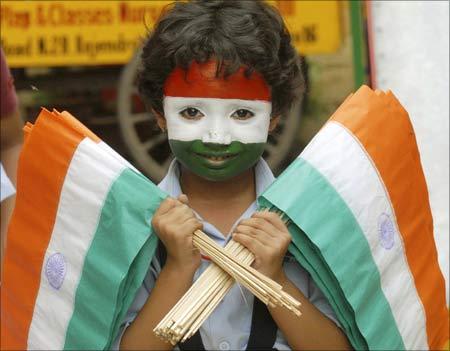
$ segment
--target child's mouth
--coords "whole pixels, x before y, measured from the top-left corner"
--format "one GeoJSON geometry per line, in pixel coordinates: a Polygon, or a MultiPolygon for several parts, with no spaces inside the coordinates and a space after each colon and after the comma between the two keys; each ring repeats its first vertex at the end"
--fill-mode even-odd
{"type": "Polygon", "coordinates": [[[234,158],[238,155],[234,154],[214,155],[198,154],[197,152],[197,155],[207,160],[210,164],[215,165],[221,165],[234,158]]]}

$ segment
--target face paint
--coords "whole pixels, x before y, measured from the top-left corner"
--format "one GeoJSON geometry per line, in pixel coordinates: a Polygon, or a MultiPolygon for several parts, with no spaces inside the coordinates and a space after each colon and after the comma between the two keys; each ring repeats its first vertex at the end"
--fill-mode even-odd
{"type": "Polygon", "coordinates": [[[205,179],[212,181],[224,181],[240,174],[252,167],[258,160],[264,150],[265,143],[253,143],[247,144],[234,141],[228,145],[220,144],[206,144],[199,140],[189,141],[180,141],[171,139],[169,143],[174,154],[184,167],[205,179]]]}
{"type": "Polygon", "coordinates": [[[203,64],[193,63],[187,72],[177,69],[169,76],[164,87],[164,112],[166,120],[170,146],[176,158],[187,168],[199,176],[212,181],[222,181],[238,175],[253,166],[262,154],[267,140],[271,112],[270,91],[261,76],[255,73],[248,78],[244,74],[244,67],[228,78],[215,78],[215,69],[216,65],[214,61],[203,64]]]}
{"type": "Polygon", "coordinates": [[[270,120],[271,108],[271,102],[233,99],[165,97],[163,104],[167,125],[169,139],[183,141],[200,140],[207,143],[229,144],[233,141],[238,141],[242,143],[265,143],[267,139],[270,120]]]}

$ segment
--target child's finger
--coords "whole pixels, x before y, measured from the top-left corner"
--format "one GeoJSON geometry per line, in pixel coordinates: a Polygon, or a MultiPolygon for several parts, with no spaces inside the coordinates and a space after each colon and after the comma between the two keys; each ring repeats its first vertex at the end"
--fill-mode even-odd
{"type": "Polygon", "coordinates": [[[187,195],[183,194],[182,194],[178,196],[178,201],[182,202],[184,204],[188,205],[189,201],[187,195]]]}
{"type": "Polygon", "coordinates": [[[279,230],[285,231],[288,229],[287,228],[283,221],[278,214],[274,213],[275,212],[263,211],[256,211],[252,216],[252,217],[257,218],[262,218],[267,220],[268,221],[279,230]]]}
{"type": "Polygon", "coordinates": [[[177,206],[178,205],[178,201],[176,199],[169,197],[168,197],[161,203],[159,207],[155,213],[155,216],[160,215],[162,215],[166,213],[171,209],[177,206]]]}
{"type": "Polygon", "coordinates": [[[260,241],[256,240],[248,235],[244,234],[236,233],[233,234],[233,239],[244,246],[257,256],[261,256],[265,249],[265,247],[260,241]]]}
{"type": "Polygon", "coordinates": [[[265,232],[271,236],[275,238],[277,237],[280,230],[276,227],[269,221],[265,218],[259,218],[254,217],[247,219],[243,220],[238,224],[242,225],[246,225],[265,232]]]}
{"type": "Polygon", "coordinates": [[[175,222],[182,222],[188,219],[189,218],[196,218],[192,210],[187,205],[183,204],[177,200],[177,205],[172,208],[161,216],[166,218],[170,221],[175,222]]]}
{"type": "Polygon", "coordinates": [[[203,223],[202,223],[195,218],[191,218],[193,217],[189,218],[183,223],[183,225],[188,232],[193,233],[197,230],[203,230],[203,223]]]}
{"type": "Polygon", "coordinates": [[[238,225],[235,231],[236,234],[243,234],[251,237],[255,240],[261,241],[260,242],[265,245],[270,246],[271,246],[274,240],[274,238],[265,232],[261,230],[249,226],[243,225],[238,225]]]}

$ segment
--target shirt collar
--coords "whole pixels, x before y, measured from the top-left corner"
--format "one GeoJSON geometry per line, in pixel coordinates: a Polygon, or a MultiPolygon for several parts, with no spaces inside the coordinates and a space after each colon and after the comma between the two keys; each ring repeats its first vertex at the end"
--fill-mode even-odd
{"type": "MultiPolygon", "coordinates": [[[[181,186],[179,181],[180,173],[179,163],[175,158],[171,163],[169,167],[168,171],[166,175],[163,179],[158,185],[158,187],[170,195],[170,196],[175,198],[182,194],[181,186]]],[[[261,157],[255,167],[255,177],[256,197],[258,198],[267,188],[275,179],[275,178],[267,163],[261,157]]]]}
{"type": "MultiPolygon", "coordinates": [[[[167,193],[172,197],[177,198],[182,192],[179,180],[180,172],[178,160],[177,162],[175,158],[170,165],[167,173],[163,180],[158,185],[158,187],[167,193]]],[[[260,196],[275,179],[274,175],[265,161],[261,158],[255,166],[256,198],[260,196]]],[[[231,239],[231,235],[226,236],[217,229],[214,225],[203,220],[200,215],[196,213],[197,217],[204,223],[203,231],[208,234],[213,238],[221,245],[223,246],[231,239]]],[[[258,207],[257,199],[255,200],[240,217],[234,224],[230,231],[233,231],[235,226],[243,219],[250,218],[257,209],[258,207]]]]}

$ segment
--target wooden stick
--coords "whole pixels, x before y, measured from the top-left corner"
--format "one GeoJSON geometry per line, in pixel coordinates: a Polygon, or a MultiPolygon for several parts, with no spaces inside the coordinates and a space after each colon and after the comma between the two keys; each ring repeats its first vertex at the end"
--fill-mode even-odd
{"type": "MultiPolygon", "coordinates": [[[[254,275],[259,278],[261,278],[261,281],[256,280],[256,282],[263,286],[269,286],[275,289],[275,290],[271,290],[276,297],[277,300],[281,300],[281,295],[276,290],[282,290],[281,286],[252,268],[248,266],[244,265],[237,261],[230,255],[224,255],[231,259],[231,264],[230,268],[233,269],[240,265],[244,270],[239,269],[235,272],[241,275],[246,282],[246,278],[250,277],[250,284],[255,280],[245,270],[253,270],[254,275]],[[237,266],[233,265],[237,262],[237,266]],[[261,284],[262,282],[267,284],[261,284]]],[[[210,249],[214,251],[220,255],[224,254],[223,250],[213,241],[203,233],[199,231],[195,233],[194,240],[194,245],[197,241],[201,245],[196,239],[202,239],[207,246],[199,248],[203,249],[210,249]]],[[[285,301],[295,301],[294,305],[299,306],[299,302],[289,296],[285,301]]],[[[223,266],[218,262],[221,265],[223,269],[228,269],[228,267],[223,266]]],[[[283,293],[284,296],[288,296],[288,294],[283,293]]],[[[208,254],[212,255],[212,252],[208,252],[208,254]]],[[[284,302],[283,305],[288,306],[284,302]]],[[[232,273],[230,270],[229,272],[231,275],[232,273]]],[[[258,284],[254,285],[257,287],[258,284]]],[[[246,287],[249,288],[249,286],[246,287]]]]}
{"type": "MultiPolygon", "coordinates": [[[[186,303],[190,303],[192,299],[193,292],[197,289],[201,288],[202,280],[210,281],[210,279],[204,279],[207,278],[211,278],[211,275],[214,275],[216,270],[219,270],[222,274],[222,280],[228,280],[228,274],[227,274],[216,266],[212,264],[202,275],[191,287],[188,291],[183,297],[157,326],[154,331],[161,337],[163,333],[162,329],[169,329],[164,327],[169,319],[174,320],[173,313],[175,309],[181,305],[186,305],[186,303]]],[[[225,296],[229,289],[233,284],[233,280],[231,284],[226,284],[229,286],[223,286],[221,292],[217,295],[225,296]]],[[[236,247],[228,246],[228,250],[235,251],[236,247]]]]}
{"type": "MultiPolygon", "coordinates": [[[[267,278],[262,281],[257,279],[244,269],[242,271],[241,266],[235,264],[233,258],[230,262],[230,266],[226,264],[221,254],[224,254],[220,250],[216,243],[208,238],[203,241],[199,241],[198,239],[204,239],[204,233],[195,233],[199,237],[194,236],[194,244],[196,244],[203,250],[207,250],[208,255],[214,256],[215,260],[222,268],[226,270],[237,279],[242,281],[241,282],[254,292],[257,291],[265,296],[264,290],[271,292],[271,296],[275,297],[275,303],[286,305],[286,303],[281,303],[281,295],[275,290],[282,288],[277,284],[274,291],[274,289],[270,289],[273,281],[267,278]],[[206,245],[202,247],[202,243],[206,245]],[[266,283],[271,283],[270,285],[266,283]]],[[[270,299],[262,299],[270,304],[270,299]]],[[[243,268],[249,269],[251,267],[247,266],[243,268]]]]}

